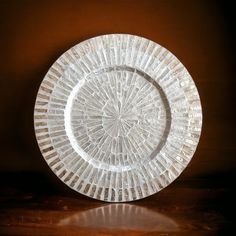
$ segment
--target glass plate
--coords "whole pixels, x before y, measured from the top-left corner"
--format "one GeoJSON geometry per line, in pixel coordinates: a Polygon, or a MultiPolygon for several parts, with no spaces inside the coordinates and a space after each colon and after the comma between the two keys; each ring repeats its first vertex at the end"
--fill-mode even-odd
{"type": "Polygon", "coordinates": [[[202,121],[202,112],[198,92],[192,79],[185,67],[175,56],[166,49],[158,44],[144,38],[132,35],[122,34],[111,34],[92,38],[82,42],[68,50],[52,65],[41,84],[37,96],[34,114],[34,122],[37,141],[44,158],[54,173],[67,185],[78,192],[96,199],[112,202],[120,202],[137,200],[151,195],[161,190],[173,181],[184,169],[192,158],[199,140],[202,121]]]}

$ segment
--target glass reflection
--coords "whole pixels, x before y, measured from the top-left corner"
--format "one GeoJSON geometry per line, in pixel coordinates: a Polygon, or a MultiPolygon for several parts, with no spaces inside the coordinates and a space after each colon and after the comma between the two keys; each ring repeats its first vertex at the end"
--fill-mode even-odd
{"type": "Polygon", "coordinates": [[[111,204],[87,210],[82,212],[76,213],[66,218],[59,221],[58,226],[69,226],[90,228],[103,229],[132,230],[143,231],[174,232],[178,231],[178,225],[175,221],[168,217],[155,211],[139,206],[128,204],[111,204]]]}

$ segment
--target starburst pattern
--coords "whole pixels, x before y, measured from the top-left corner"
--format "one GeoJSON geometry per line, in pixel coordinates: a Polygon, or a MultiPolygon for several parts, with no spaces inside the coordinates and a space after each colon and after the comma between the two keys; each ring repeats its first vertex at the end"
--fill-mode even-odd
{"type": "Polygon", "coordinates": [[[40,87],[36,101],[34,118],[36,135],[40,149],[46,161],[59,178],[69,186],[79,192],[94,198],[107,201],[129,201],[145,197],[159,191],[175,179],[183,170],[191,159],[196,148],[200,135],[202,118],[201,107],[198,93],[193,81],[184,66],[166,49],[151,41],[140,37],[128,35],[106,35],[87,40],[70,49],[57,60],[46,75],[40,87]]]}
{"type": "Polygon", "coordinates": [[[164,100],[156,87],[135,71],[131,71],[124,67],[119,68],[114,68],[87,79],[83,86],[79,89],[73,100],[73,104],[71,108],[71,124],[70,128],[76,141],[76,145],[80,147],[95,160],[99,161],[100,164],[121,171],[125,168],[130,169],[139,162],[147,161],[152,156],[151,153],[155,151],[159,146],[160,142],[166,139],[169,129],[167,115],[170,119],[169,108],[167,112],[163,100],[164,100]]]}

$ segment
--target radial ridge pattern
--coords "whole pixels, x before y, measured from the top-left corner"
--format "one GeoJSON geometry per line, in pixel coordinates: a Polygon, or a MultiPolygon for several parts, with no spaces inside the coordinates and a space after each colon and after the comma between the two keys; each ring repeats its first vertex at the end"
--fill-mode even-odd
{"type": "Polygon", "coordinates": [[[49,166],[62,181],[75,190],[86,195],[100,200],[117,202],[122,201],[131,201],[148,196],[159,191],[175,179],[183,170],[192,158],[200,136],[202,117],[200,100],[194,82],[185,68],[174,55],[164,48],[153,42],[137,36],[117,34],[100,36],[85,41],[73,47],[62,55],[52,66],[42,82],[36,99],[34,119],[36,135],[40,149],[49,166]]]}

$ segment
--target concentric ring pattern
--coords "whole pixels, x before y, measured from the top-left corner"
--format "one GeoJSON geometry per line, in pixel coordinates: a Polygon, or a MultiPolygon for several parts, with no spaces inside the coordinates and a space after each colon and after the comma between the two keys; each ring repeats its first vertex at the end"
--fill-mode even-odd
{"type": "Polygon", "coordinates": [[[202,113],[200,101],[197,89],[189,73],[177,58],[165,48],[149,40],[137,36],[121,34],[112,34],[95,37],[78,44],[67,51],[52,65],[41,84],[38,93],[35,106],[34,121],[36,137],[41,151],[46,161],[55,174],[67,185],[78,192],[97,199],[112,202],[119,202],[130,201],[146,197],[159,191],[177,178],[192,158],[199,140],[202,122],[202,113]]]}

